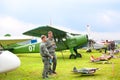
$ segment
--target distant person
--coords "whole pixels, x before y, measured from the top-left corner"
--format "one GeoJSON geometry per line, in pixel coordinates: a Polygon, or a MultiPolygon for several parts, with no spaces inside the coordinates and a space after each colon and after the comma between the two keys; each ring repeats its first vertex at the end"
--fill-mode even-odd
{"type": "Polygon", "coordinates": [[[112,40],[109,45],[110,50],[110,54],[113,58],[114,56],[115,44],[114,40],[113,42],[112,40]]]}
{"type": "Polygon", "coordinates": [[[46,43],[47,47],[47,48],[49,52],[53,57],[52,61],[53,63],[52,65],[51,63],[50,70],[50,74],[53,74],[51,73],[56,74],[55,70],[56,70],[57,61],[57,57],[55,53],[56,44],[53,37],[53,32],[51,31],[48,32],[47,45],[46,43]]]}
{"type": "Polygon", "coordinates": [[[107,39],[104,44],[105,48],[104,47],[105,51],[104,51],[106,54],[108,49],[109,51],[109,43],[107,39]]]}
{"type": "Polygon", "coordinates": [[[54,57],[50,55],[48,50],[46,46],[47,39],[45,35],[42,35],[41,38],[42,41],[40,45],[40,53],[42,57],[42,59],[44,66],[42,75],[43,79],[48,78],[48,75],[49,69],[50,63],[49,65],[50,58],[52,58],[54,57]]]}

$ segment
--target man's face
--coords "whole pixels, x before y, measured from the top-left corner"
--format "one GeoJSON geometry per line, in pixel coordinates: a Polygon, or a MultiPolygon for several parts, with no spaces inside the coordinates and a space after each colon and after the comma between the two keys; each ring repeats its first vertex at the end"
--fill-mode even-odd
{"type": "Polygon", "coordinates": [[[47,40],[46,35],[43,39],[44,42],[48,41],[47,40]]]}
{"type": "Polygon", "coordinates": [[[51,38],[53,37],[53,35],[51,31],[49,34],[48,32],[48,37],[51,38]]]}

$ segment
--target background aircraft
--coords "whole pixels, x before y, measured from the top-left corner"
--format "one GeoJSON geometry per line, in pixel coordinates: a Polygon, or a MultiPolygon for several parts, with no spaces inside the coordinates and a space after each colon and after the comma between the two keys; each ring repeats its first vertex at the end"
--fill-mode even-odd
{"type": "MultiPolygon", "coordinates": [[[[105,45],[105,41],[97,41],[90,39],[89,38],[88,44],[85,48],[84,46],[83,49],[87,49],[86,53],[87,52],[92,52],[93,49],[98,50],[100,52],[102,52],[104,50],[105,53],[105,47],[106,49],[105,45]]],[[[110,42],[109,41],[109,43],[110,43],[110,42]]]]}
{"type": "MultiPolygon", "coordinates": [[[[44,34],[45,35],[47,35],[48,31],[52,31],[54,36],[55,41],[57,46],[56,51],[59,51],[69,49],[71,53],[70,57],[69,58],[83,57],[81,56],[82,55],[77,52],[77,49],[82,47],[86,45],[88,41],[88,37],[87,35],[77,34],[69,33],[65,31],[52,27],[47,25],[48,26],[41,26],[37,28],[31,30],[23,33],[25,35],[33,36],[35,37],[39,37],[44,34]]],[[[36,42],[36,43],[27,44],[23,45],[24,44],[20,45],[22,44],[7,45],[4,46],[2,45],[4,48],[5,49],[9,50],[14,53],[38,53],[40,48],[39,47],[40,43],[36,42]]]]}
{"type": "MultiPolygon", "coordinates": [[[[21,62],[20,61],[20,60],[16,55],[9,51],[7,49],[11,50],[12,48],[12,46],[15,46],[15,43],[22,42],[27,40],[31,40],[27,38],[22,38],[18,37],[20,38],[16,37],[0,37],[0,73],[4,73],[15,70],[15,69],[19,67],[21,62]],[[13,43],[14,45],[12,45],[13,43]]],[[[17,47],[17,44],[16,45],[17,47]]]]}
{"type": "Polygon", "coordinates": [[[107,63],[105,64],[112,63],[108,61],[112,58],[112,56],[104,54],[101,55],[103,56],[101,56],[97,58],[95,58],[92,54],[90,57],[91,62],[96,63],[104,63],[102,64],[107,63]]]}
{"type": "Polygon", "coordinates": [[[74,74],[75,73],[79,73],[83,75],[83,74],[88,75],[94,74],[96,71],[97,70],[100,68],[82,68],[78,70],[75,66],[73,69],[74,74]]]}

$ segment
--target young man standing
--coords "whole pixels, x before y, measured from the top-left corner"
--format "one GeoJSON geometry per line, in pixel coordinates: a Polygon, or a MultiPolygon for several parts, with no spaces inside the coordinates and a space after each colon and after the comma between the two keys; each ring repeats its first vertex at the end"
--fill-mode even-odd
{"type": "Polygon", "coordinates": [[[42,76],[44,79],[49,77],[48,76],[48,75],[50,64],[49,65],[50,58],[54,58],[53,57],[50,53],[49,55],[49,52],[46,46],[47,39],[45,35],[42,35],[41,38],[42,41],[40,45],[40,53],[42,57],[42,59],[44,66],[42,76]]]}
{"type": "Polygon", "coordinates": [[[52,61],[53,63],[54,64],[50,66],[50,75],[51,73],[56,74],[55,69],[56,71],[57,59],[55,52],[56,45],[54,40],[52,31],[50,31],[48,32],[47,45],[46,43],[47,47],[47,48],[49,52],[53,57],[52,61]],[[52,66],[52,70],[51,68],[52,66]]]}

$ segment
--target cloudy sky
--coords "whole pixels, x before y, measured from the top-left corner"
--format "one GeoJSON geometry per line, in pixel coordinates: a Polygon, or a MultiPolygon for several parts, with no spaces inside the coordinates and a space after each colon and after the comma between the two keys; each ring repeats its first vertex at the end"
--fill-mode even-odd
{"type": "Polygon", "coordinates": [[[71,30],[75,32],[84,33],[88,30],[86,30],[86,25],[90,25],[90,35],[92,38],[101,39],[118,39],[120,40],[120,16],[120,0],[0,0],[0,36],[3,36],[8,33],[14,36],[21,36],[23,32],[37,27],[41,25],[49,25],[51,21],[51,23],[52,25],[59,26],[59,28],[65,28],[66,32],[68,28],[70,30],[71,30]]]}

